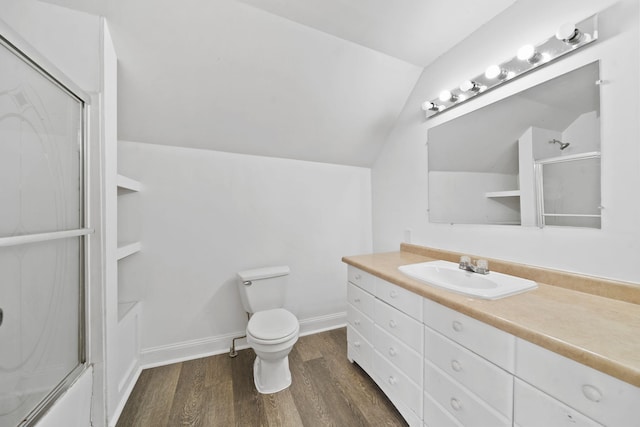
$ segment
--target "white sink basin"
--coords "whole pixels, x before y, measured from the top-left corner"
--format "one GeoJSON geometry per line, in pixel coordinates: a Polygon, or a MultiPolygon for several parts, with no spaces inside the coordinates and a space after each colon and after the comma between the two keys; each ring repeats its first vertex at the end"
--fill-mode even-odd
{"type": "Polygon", "coordinates": [[[537,288],[536,282],[530,280],[495,272],[484,275],[459,269],[458,264],[446,261],[434,261],[401,266],[397,268],[404,274],[427,284],[463,294],[483,299],[497,299],[517,294],[537,288]]]}

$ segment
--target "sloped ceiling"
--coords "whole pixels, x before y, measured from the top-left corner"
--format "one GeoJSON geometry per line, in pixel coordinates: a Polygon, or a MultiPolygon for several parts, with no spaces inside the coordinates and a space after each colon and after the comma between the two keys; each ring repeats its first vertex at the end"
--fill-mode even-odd
{"type": "Polygon", "coordinates": [[[45,0],[56,4],[107,16],[119,60],[119,137],[126,140],[358,166],[371,166],[425,66],[516,0],[473,1],[399,0],[193,0],[182,2],[163,0],[45,0]]]}

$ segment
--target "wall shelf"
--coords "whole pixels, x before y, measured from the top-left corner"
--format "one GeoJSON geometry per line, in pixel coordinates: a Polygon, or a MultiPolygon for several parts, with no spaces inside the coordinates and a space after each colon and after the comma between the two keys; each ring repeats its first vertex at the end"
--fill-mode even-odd
{"type": "Polygon", "coordinates": [[[141,251],[141,242],[133,242],[125,244],[119,244],[116,253],[117,260],[120,260],[137,252],[141,251]]]}
{"type": "Polygon", "coordinates": [[[142,185],[140,182],[122,175],[118,174],[117,177],[117,185],[119,189],[121,189],[136,192],[141,191],[142,185]]]}
{"type": "Polygon", "coordinates": [[[520,190],[506,190],[508,191],[503,191],[489,192],[485,193],[485,197],[489,198],[493,198],[514,197],[520,197],[521,193],[520,190]]]}

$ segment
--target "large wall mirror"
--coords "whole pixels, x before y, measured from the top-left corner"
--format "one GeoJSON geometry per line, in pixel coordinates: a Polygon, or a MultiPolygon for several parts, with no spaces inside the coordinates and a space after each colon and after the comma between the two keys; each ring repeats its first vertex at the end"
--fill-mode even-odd
{"type": "Polygon", "coordinates": [[[429,201],[429,218],[431,222],[477,224],[505,224],[529,226],[566,226],[600,228],[600,131],[599,62],[594,62],[484,107],[431,128],[428,135],[429,201]]]}

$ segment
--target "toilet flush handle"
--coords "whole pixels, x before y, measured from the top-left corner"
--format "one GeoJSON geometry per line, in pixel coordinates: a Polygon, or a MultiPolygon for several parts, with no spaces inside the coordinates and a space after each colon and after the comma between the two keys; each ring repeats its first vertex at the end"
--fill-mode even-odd
{"type": "Polygon", "coordinates": [[[247,286],[251,286],[252,285],[252,281],[243,281],[243,285],[247,286]]]}

